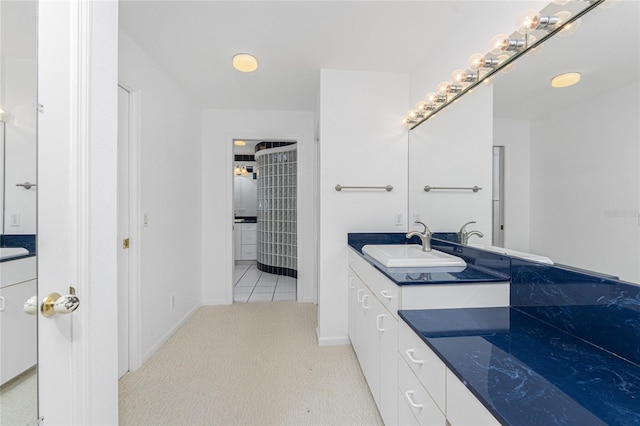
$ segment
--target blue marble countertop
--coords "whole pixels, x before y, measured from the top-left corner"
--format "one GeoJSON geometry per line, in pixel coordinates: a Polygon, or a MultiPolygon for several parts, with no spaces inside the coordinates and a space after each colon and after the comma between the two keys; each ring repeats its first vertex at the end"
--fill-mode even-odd
{"type": "Polygon", "coordinates": [[[10,261],[34,256],[36,255],[36,235],[32,234],[21,234],[17,235],[7,234],[2,234],[0,237],[0,247],[16,247],[25,248],[29,253],[23,256],[19,256],[0,260],[0,262],[10,261]]]}
{"type": "Polygon", "coordinates": [[[429,347],[433,349],[449,368],[491,412],[501,423],[513,425],[550,425],[555,424],[596,425],[601,424],[640,425],[640,366],[635,364],[539,320],[512,307],[429,310],[402,310],[398,313],[429,347]]]}
{"type": "Polygon", "coordinates": [[[509,281],[509,276],[484,267],[471,264],[467,261],[467,267],[459,272],[450,272],[442,271],[434,272],[428,268],[388,268],[362,252],[362,246],[369,244],[421,244],[418,237],[407,240],[404,233],[365,233],[359,234],[349,233],[348,238],[348,244],[364,259],[398,285],[460,284],[465,283],[478,283],[501,282],[509,281]]]}

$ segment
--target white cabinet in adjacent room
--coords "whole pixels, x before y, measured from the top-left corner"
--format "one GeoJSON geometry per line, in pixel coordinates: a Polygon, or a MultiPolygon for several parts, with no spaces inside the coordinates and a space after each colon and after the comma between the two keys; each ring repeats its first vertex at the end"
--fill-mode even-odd
{"type": "Polygon", "coordinates": [[[240,223],[234,223],[234,252],[235,260],[257,260],[257,255],[256,249],[257,245],[257,223],[240,223]]]}
{"type": "Polygon", "coordinates": [[[0,348],[0,383],[3,384],[37,364],[37,316],[26,314],[23,309],[25,301],[36,295],[36,257],[22,259],[2,262],[0,278],[0,334],[2,338],[2,344],[0,348]]]}

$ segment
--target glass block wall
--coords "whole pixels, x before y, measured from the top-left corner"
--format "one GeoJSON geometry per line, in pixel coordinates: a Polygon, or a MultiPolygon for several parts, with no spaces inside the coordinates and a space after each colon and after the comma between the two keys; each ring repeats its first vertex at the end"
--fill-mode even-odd
{"type": "Polygon", "coordinates": [[[258,195],[257,218],[257,259],[258,269],[267,272],[297,278],[297,157],[296,144],[284,147],[264,149],[255,154],[255,159],[257,163],[257,191],[258,195]]]}

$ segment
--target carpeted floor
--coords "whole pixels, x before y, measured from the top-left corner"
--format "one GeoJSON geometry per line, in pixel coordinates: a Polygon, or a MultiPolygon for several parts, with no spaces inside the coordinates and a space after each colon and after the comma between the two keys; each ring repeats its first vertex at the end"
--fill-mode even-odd
{"type": "Polygon", "coordinates": [[[125,375],[120,381],[120,425],[383,425],[351,346],[318,347],[315,333],[317,313],[316,305],[291,302],[274,302],[203,307],[155,354],[137,371],[125,375]]]}
{"type": "Polygon", "coordinates": [[[33,367],[0,387],[0,425],[21,425],[34,424],[37,418],[38,409],[37,400],[37,367],[33,367]]]}

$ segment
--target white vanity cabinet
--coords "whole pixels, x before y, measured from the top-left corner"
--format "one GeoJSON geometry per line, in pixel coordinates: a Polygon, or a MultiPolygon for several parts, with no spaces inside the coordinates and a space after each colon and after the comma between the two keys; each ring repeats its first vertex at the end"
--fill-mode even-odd
{"type": "Polygon", "coordinates": [[[257,260],[257,223],[240,223],[234,223],[234,250],[235,260],[257,260]]]}
{"type": "Polygon", "coordinates": [[[397,287],[355,254],[350,252],[351,266],[349,272],[349,336],[359,360],[361,367],[384,422],[389,425],[397,423],[397,348],[398,342],[397,287]]]}
{"type": "Polygon", "coordinates": [[[501,424],[446,366],[434,352],[422,341],[404,321],[400,321],[399,328],[399,352],[398,356],[399,366],[399,424],[436,425],[475,425],[480,426],[501,424]]]}
{"type": "Polygon", "coordinates": [[[23,306],[26,300],[36,295],[36,257],[30,257],[21,259],[7,261],[0,263],[0,335],[2,335],[2,344],[0,348],[0,384],[4,384],[35,365],[37,353],[36,347],[37,343],[37,316],[26,314],[23,310],[23,306]]]}
{"type": "MultiPolygon", "coordinates": [[[[398,309],[431,309],[509,306],[509,282],[410,285],[398,286],[351,248],[349,252],[348,304],[349,336],[370,389],[386,425],[405,424],[444,424],[447,420],[447,370],[444,364],[398,316],[398,309]]],[[[456,411],[458,398],[451,400],[456,411]]],[[[454,415],[453,420],[458,422],[459,418],[454,415]]]]}

